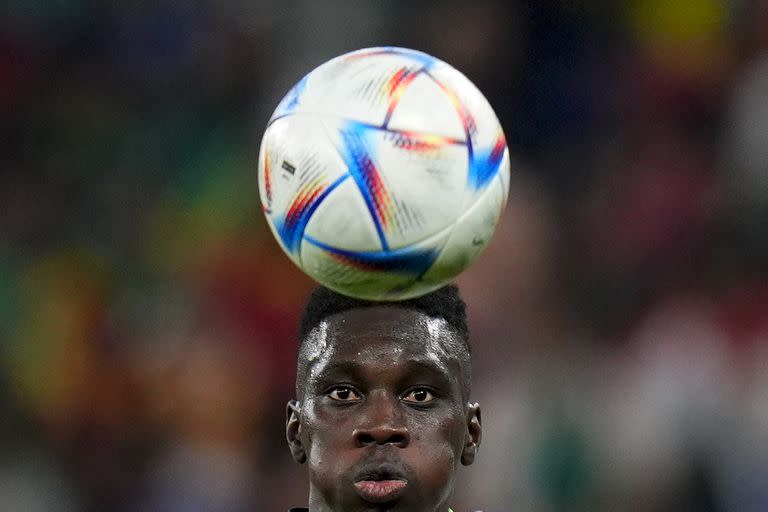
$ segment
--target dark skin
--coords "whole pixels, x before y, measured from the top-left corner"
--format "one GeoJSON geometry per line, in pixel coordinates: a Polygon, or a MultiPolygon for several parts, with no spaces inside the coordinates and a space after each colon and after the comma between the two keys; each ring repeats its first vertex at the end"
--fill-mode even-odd
{"type": "Polygon", "coordinates": [[[377,306],[346,311],[329,317],[310,333],[302,352],[297,379],[297,399],[287,404],[286,435],[294,460],[308,465],[310,479],[309,512],[446,512],[459,464],[472,464],[481,438],[480,406],[468,401],[469,357],[457,334],[447,322],[405,308],[377,306]]]}

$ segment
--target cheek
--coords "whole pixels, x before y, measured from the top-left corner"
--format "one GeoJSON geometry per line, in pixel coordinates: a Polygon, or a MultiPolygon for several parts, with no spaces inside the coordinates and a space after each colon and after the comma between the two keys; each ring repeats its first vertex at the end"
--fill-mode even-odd
{"type": "Polygon", "coordinates": [[[457,409],[448,411],[443,415],[435,416],[424,418],[418,418],[413,422],[417,425],[413,432],[419,433],[414,436],[414,440],[422,440],[428,445],[449,447],[454,452],[458,454],[464,438],[465,432],[464,420],[462,411],[457,409]]]}
{"type": "Polygon", "coordinates": [[[349,464],[347,459],[353,446],[351,432],[352,427],[348,425],[349,421],[320,408],[309,405],[303,413],[304,422],[303,441],[308,457],[308,464],[311,478],[317,483],[322,481],[327,483],[337,481],[338,475],[342,473],[349,464]]]}
{"type": "Polygon", "coordinates": [[[413,432],[412,443],[412,452],[409,456],[409,463],[417,469],[423,484],[433,492],[439,494],[442,489],[449,488],[459,462],[464,438],[464,432],[462,419],[458,414],[453,416],[439,419],[429,422],[413,432]]]}

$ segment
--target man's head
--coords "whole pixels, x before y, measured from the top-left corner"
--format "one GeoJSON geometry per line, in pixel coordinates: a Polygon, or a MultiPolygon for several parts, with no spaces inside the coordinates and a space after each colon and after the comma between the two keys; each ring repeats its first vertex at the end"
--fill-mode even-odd
{"type": "Polygon", "coordinates": [[[297,399],[287,405],[286,435],[294,458],[309,465],[310,481],[310,510],[340,512],[390,510],[420,512],[445,511],[459,463],[472,464],[481,436],[479,404],[469,402],[471,366],[464,304],[453,285],[416,299],[391,303],[368,302],[347,298],[324,288],[317,289],[310,298],[301,327],[296,389],[297,399]]]}

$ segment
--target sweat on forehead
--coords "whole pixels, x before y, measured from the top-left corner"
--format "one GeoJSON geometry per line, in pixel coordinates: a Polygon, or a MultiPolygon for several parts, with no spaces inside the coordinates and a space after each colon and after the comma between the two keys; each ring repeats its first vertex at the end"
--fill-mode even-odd
{"type": "Polygon", "coordinates": [[[411,351],[424,347],[431,353],[444,359],[461,358],[466,352],[465,345],[456,332],[444,319],[430,317],[419,311],[393,306],[380,306],[376,307],[354,309],[328,316],[310,331],[303,343],[305,347],[305,356],[310,357],[314,354],[328,350],[330,345],[342,345],[352,348],[364,346],[369,350],[377,346],[407,348],[411,351]]]}
{"type": "Polygon", "coordinates": [[[468,395],[471,369],[470,356],[465,343],[444,319],[429,317],[420,311],[393,306],[380,306],[349,310],[331,315],[319,323],[304,339],[298,356],[297,373],[297,396],[303,396],[303,386],[313,382],[315,378],[330,367],[362,364],[370,371],[378,371],[385,368],[408,364],[428,366],[458,377],[463,395],[468,395]]]}

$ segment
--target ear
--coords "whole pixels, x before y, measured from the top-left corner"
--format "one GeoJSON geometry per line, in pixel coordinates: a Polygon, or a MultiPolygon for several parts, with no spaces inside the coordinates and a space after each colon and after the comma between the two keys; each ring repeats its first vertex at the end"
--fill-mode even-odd
{"type": "Polygon", "coordinates": [[[305,450],[301,440],[300,404],[297,400],[292,400],[287,403],[286,410],[286,438],[293,458],[297,463],[302,464],[306,462],[307,458],[305,450]]]}
{"type": "Polygon", "coordinates": [[[478,448],[480,444],[482,435],[481,414],[480,405],[476,402],[468,404],[467,411],[467,430],[464,445],[461,456],[461,463],[466,466],[471,465],[474,461],[478,448]]]}

